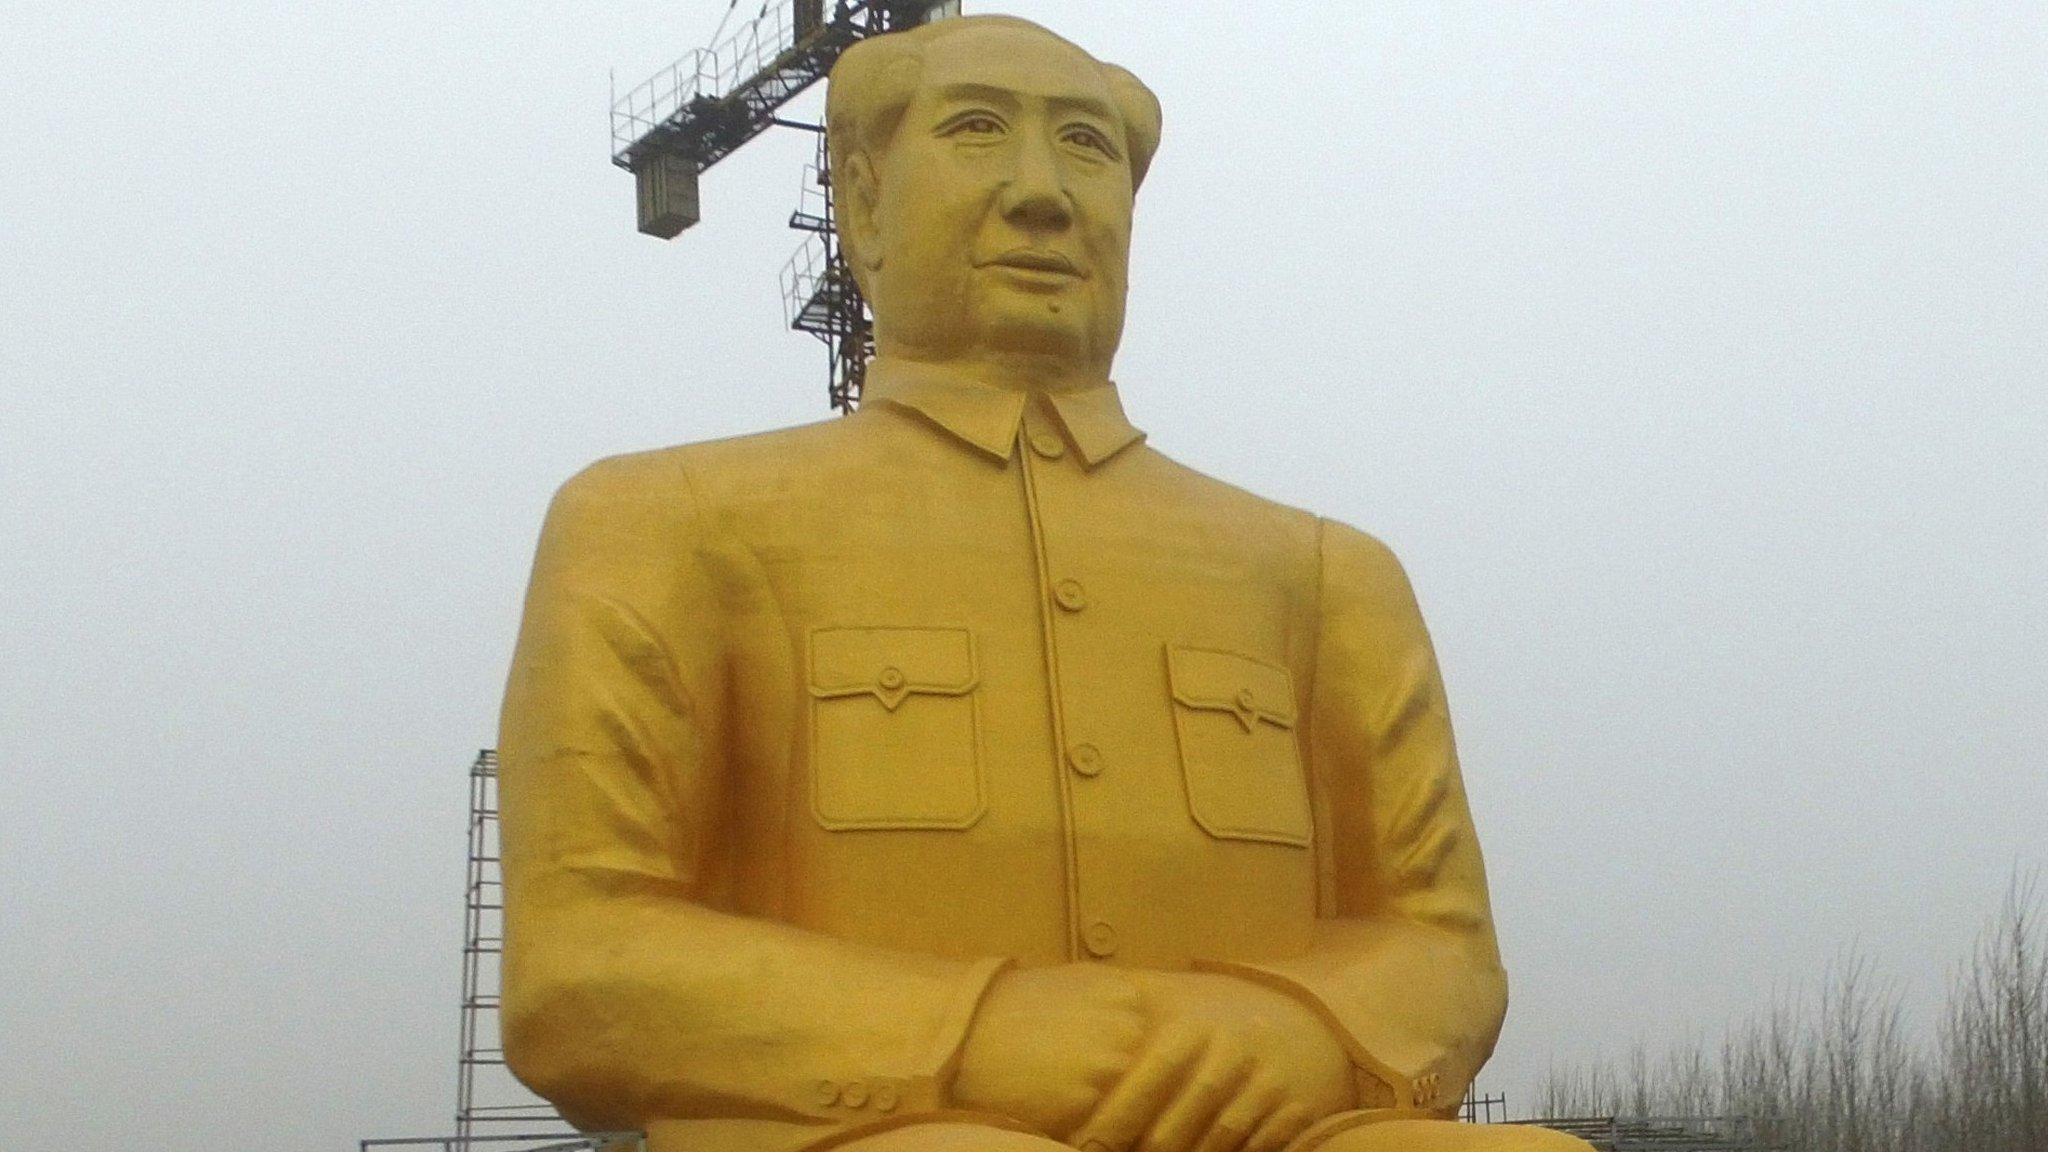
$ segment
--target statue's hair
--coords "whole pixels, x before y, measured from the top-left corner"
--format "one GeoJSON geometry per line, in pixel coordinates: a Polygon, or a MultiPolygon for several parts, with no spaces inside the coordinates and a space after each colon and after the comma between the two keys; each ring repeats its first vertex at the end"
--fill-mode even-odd
{"type": "Polygon", "coordinates": [[[850,157],[865,153],[874,161],[886,150],[920,82],[925,49],[942,38],[995,22],[1028,30],[1065,44],[1097,64],[1124,127],[1133,188],[1140,186],[1160,142],[1163,115],[1157,98],[1135,75],[1118,66],[1098,61],[1090,54],[1039,25],[1016,17],[991,14],[948,18],[858,42],[845,51],[831,72],[827,102],[828,148],[833,169],[842,171],[850,157]]]}

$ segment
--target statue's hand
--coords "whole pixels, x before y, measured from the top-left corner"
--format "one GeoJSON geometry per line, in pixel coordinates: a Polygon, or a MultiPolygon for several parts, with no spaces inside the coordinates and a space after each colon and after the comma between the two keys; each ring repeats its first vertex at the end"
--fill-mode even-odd
{"type": "Polygon", "coordinates": [[[1143,999],[1129,973],[1095,964],[1070,964],[1052,967],[1013,970],[998,977],[985,996],[966,1039],[952,1089],[953,1101],[962,1106],[997,1112],[1029,1123],[1052,1136],[1064,1138],[1097,1106],[1105,1093],[1131,1066],[1147,1034],[1143,999]]]}
{"type": "Polygon", "coordinates": [[[1356,1093],[1349,1059],[1328,1026],[1305,1006],[1277,991],[1228,976],[1191,973],[1136,973],[1156,1026],[1141,1056],[1085,1123],[1073,1144],[1087,1152],[1277,1152],[1318,1119],[1355,1106],[1356,1093]]]}

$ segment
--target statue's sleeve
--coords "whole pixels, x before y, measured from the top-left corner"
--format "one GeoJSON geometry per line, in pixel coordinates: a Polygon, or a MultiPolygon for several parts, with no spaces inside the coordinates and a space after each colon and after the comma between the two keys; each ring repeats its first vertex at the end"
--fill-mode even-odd
{"type": "Polygon", "coordinates": [[[1327,520],[1321,526],[1321,583],[1317,651],[1309,704],[1311,781],[1318,811],[1323,907],[1314,947],[1300,958],[1257,965],[1208,965],[1277,986],[1302,998],[1332,1025],[1359,1068],[1361,1104],[1438,1111],[1454,1108],[1493,1048],[1505,1014],[1506,994],[1479,848],[1456,759],[1438,664],[1407,578],[1391,552],[1376,539],[1327,520]]]}
{"type": "Polygon", "coordinates": [[[506,941],[502,1018],[506,1056],[514,1072],[583,1127],[638,1127],[651,1120],[684,1118],[829,1125],[884,1120],[942,1107],[942,1090],[977,1003],[1002,961],[965,962],[861,946],[714,908],[716,877],[760,864],[734,861],[726,813],[745,781],[733,781],[721,718],[726,665],[722,652],[730,592],[714,577],[683,467],[657,453],[602,462],[573,479],[555,498],[543,528],[502,716],[500,758],[506,941]]]}

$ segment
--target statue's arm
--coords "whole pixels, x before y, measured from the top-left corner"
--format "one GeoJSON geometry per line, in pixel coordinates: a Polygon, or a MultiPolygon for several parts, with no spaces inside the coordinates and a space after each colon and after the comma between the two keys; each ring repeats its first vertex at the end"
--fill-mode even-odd
{"type": "Polygon", "coordinates": [[[861,947],[776,923],[716,911],[705,898],[728,842],[721,815],[731,794],[718,719],[724,675],[719,594],[700,570],[703,532],[679,468],[657,456],[608,460],[572,480],[556,498],[543,530],[503,712],[500,749],[507,930],[502,1021],[507,1059],[520,1077],[584,1126],[631,1127],[662,1117],[839,1124],[941,1107],[941,1089],[976,1006],[1000,962],[963,962],[861,947]]]}
{"type": "Polygon", "coordinates": [[[1258,965],[1212,965],[1301,995],[1335,1028],[1361,1072],[1360,1097],[1365,1104],[1441,1111],[1453,1107],[1492,1050],[1505,1013],[1506,994],[1479,848],[1456,760],[1447,706],[1435,656],[1407,578],[1393,554],[1374,538],[1327,520],[1321,527],[1320,624],[1309,712],[1311,775],[1319,812],[1325,910],[1312,951],[1293,960],[1258,965]]]}

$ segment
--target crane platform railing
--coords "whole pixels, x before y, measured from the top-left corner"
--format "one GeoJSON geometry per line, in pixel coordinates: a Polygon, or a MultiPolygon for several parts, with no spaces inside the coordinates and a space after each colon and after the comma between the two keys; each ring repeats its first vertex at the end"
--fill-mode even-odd
{"type": "Polygon", "coordinates": [[[782,278],[786,317],[791,328],[817,336],[828,341],[853,334],[856,330],[853,309],[860,296],[844,261],[833,260],[821,238],[809,238],[801,245],[784,268],[782,278]]]}
{"type": "Polygon", "coordinates": [[[686,156],[700,173],[769,126],[776,109],[825,76],[842,51],[863,35],[854,18],[860,6],[842,4],[829,20],[818,0],[798,0],[794,4],[772,3],[711,47],[694,50],[614,101],[612,112],[614,163],[634,171],[649,157],[666,154],[686,156]]]}

